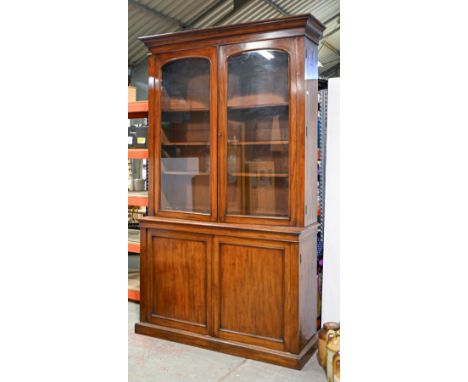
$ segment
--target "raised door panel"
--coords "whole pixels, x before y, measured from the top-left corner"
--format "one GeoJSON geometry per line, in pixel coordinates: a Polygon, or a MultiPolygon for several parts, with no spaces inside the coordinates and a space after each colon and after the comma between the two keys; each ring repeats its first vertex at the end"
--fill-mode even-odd
{"type": "Polygon", "coordinates": [[[220,168],[219,175],[220,203],[219,214],[222,222],[289,225],[295,223],[295,200],[292,196],[297,175],[296,146],[296,51],[293,39],[281,39],[223,46],[220,50],[220,91],[219,124],[220,128],[219,155],[220,168]]]}
{"type": "Polygon", "coordinates": [[[154,153],[154,200],[153,200],[155,215],[196,220],[217,220],[217,63],[216,48],[208,48],[187,50],[182,52],[160,54],[154,57],[154,66],[153,71],[155,76],[154,95],[151,102],[155,103],[154,127],[155,132],[154,153]]]}
{"type": "Polygon", "coordinates": [[[214,246],[214,334],[221,338],[282,350],[286,348],[287,334],[285,330],[289,321],[289,249],[288,244],[284,244],[261,240],[251,240],[223,237],[215,237],[214,246]]]}
{"type": "Polygon", "coordinates": [[[182,329],[204,334],[208,334],[211,320],[211,247],[211,238],[207,236],[156,230],[152,232],[150,240],[150,270],[150,313],[149,322],[160,325],[182,329]]]}

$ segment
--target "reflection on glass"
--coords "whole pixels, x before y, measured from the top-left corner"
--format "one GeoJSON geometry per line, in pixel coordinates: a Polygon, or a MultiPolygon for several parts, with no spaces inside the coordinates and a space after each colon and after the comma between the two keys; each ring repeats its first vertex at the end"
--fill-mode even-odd
{"type": "Polygon", "coordinates": [[[208,60],[203,58],[188,58],[169,62],[162,67],[162,87],[161,102],[162,108],[160,138],[161,142],[161,210],[167,210],[204,213],[210,214],[210,86],[209,78],[210,70],[210,64],[208,60]]]}
{"type": "Polygon", "coordinates": [[[228,61],[228,106],[227,147],[227,215],[239,215],[289,217],[288,197],[289,193],[289,133],[288,120],[289,116],[288,53],[276,50],[257,50],[230,57],[228,61]]]}

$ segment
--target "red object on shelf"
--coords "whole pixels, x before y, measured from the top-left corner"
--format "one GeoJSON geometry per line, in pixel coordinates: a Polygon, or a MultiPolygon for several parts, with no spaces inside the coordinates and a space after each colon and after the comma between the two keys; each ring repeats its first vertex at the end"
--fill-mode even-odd
{"type": "Polygon", "coordinates": [[[136,118],[146,118],[148,115],[148,102],[146,99],[145,101],[129,102],[128,105],[128,117],[129,119],[136,118]]]}
{"type": "Polygon", "coordinates": [[[148,157],[148,149],[128,149],[128,158],[131,159],[147,159],[148,157]]]}
{"type": "Polygon", "coordinates": [[[128,300],[136,302],[140,302],[140,292],[135,290],[128,290],[128,300]]]}

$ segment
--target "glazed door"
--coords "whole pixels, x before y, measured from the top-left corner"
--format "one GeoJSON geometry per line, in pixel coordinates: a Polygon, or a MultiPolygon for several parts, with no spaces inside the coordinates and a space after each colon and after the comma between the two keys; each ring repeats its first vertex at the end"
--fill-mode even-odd
{"type": "Polygon", "coordinates": [[[289,331],[292,323],[291,304],[291,267],[290,248],[288,243],[263,240],[257,240],[229,237],[214,237],[213,282],[213,331],[215,336],[226,339],[281,350],[289,350],[289,331]]]}
{"type": "Polygon", "coordinates": [[[295,128],[296,100],[295,46],[293,39],[281,39],[224,46],[220,49],[220,132],[219,149],[220,171],[219,183],[220,195],[220,221],[239,223],[291,225],[295,223],[293,189],[296,183],[294,154],[296,149],[295,128]]]}
{"type": "Polygon", "coordinates": [[[149,100],[155,102],[155,129],[154,188],[155,186],[154,215],[187,219],[204,220],[217,220],[217,69],[216,48],[206,48],[154,56],[153,61],[155,77],[154,82],[154,99],[149,100]]]}
{"type": "Polygon", "coordinates": [[[212,311],[211,273],[212,265],[212,237],[207,235],[160,230],[147,230],[146,249],[143,260],[145,264],[142,276],[142,310],[145,316],[144,321],[158,325],[180,329],[202,334],[210,334],[212,311]]]}

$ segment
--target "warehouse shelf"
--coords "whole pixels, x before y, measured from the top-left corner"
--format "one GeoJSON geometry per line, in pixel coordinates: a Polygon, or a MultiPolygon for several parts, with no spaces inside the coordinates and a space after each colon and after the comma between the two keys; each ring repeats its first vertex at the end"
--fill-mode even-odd
{"type": "MultiPolygon", "coordinates": [[[[128,252],[135,253],[140,253],[140,238],[138,229],[129,229],[128,238],[128,252]]],[[[147,192],[129,192],[128,205],[135,206],[147,206],[147,192]]]]}
{"type": "Polygon", "coordinates": [[[128,252],[135,253],[140,253],[140,243],[138,243],[128,242],[128,252]]]}
{"type": "Polygon", "coordinates": [[[140,300],[140,291],[139,291],[128,289],[128,300],[136,302],[139,302],[140,300]]]}
{"type": "Polygon", "coordinates": [[[128,149],[128,158],[131,159],[148,159],[148,149],[128,149]]]}
{"type": "Polygon", "coordinates": [[[128,205],[135,206],[148,206],[148,192],[146,191],[144,192],[128,192],[128,205]]]}
{"type": "MultiPolygon", "coordinates": [[[[138,302],[140,301],[140,276],[139,269],[129,269],[128,278],[128,300],[138,302]]],[[[148,118],[148,101],[128,102],[128,119],[148,118]]],[[[141,192],[128,192],[128,205],[133,206],[148,207],[148,191],[143,191],[141,192]]],[[[138,229],[128,229],[128,253],[140,254],[140,233],[138,229]]],[[[144,148],[132,148],[128,150],[128,159],[149,159],[148,149],[144,148]]]]}
{"type": "Polygon", "coordinates": [[[128,105],[128,117],[129,119],[136,118],[147,118],[148,114],[148,101],[138,101],[136,102],[129,102],[128,105]]]}

